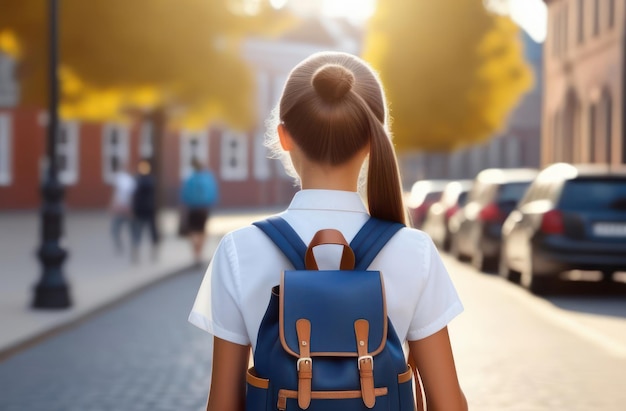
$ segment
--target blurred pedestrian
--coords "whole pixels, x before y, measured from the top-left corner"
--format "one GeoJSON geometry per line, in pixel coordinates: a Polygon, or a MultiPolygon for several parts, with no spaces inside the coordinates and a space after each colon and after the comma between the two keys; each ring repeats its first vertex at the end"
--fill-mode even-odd
{"type": "Polygon", "coordinates": [[[128,238],[129,244],[132,240],[132,201],[135,188],[135,180],[128,171],[126,164],[121,163],[116,157],[112,165],[114,170],[113,181],[113,191],[110,205],[111,221],[111,233],[116,251],[121,254],[124,250],[124,242],[122,239],[122,229],[126,226],[128,234],[128,238]]]}
{"type": "Polygon", "coordinates": [[[218,202],[218,185],[212,172],[204,167],[200,161],[194,158],[192,162],[192,173],[184,182],[181,191],[181,201],[186,209],[183,218],[186,218],[185,226],[185,230],[190,240],[193,252],[194,262],[199,266],[202,262],[202,252],[206,237],[206,224],[210,216],[211,208],[218,202]]]}
{"type": "MultiPolygon", "coordinates": [[[[383,88],[375,72],[360,58],[345,53],[325,52],[309,57],[294,68],[288,77],[268,132],[268,143],[284,161],[287,168],[301,185],[287,210],[279,214],[306,245],[320,229],[338,229],[349,242],[371,217],[404,225],[377,255],[371,266],[384,276],[387,314],[399,341],[408,345],[408,360],[415,363],[422,379],[428,410],[467,411],[467,403],[458,381],[447,325],[463,308],[443,261],[429,237],[421,231],[408,227],[396,156],[388,127],[388,115],[383,88]],[[361,198],[358,190],[361,170],[367,171],[367,206],[361,198]]],[[[293,367],[285,370],[284,379],[277,382],[266,380],[253,369],[247,372],[251,347],[255,355],[287,346],[262,346],[261,324],[272,324],[279,308],[267,305],[272,301],[283,307],[282,284],[279,301],[272,299],[273,287],[281,282],[281,273],[290,266],[285,257],[257,226],[248,226],[226,234],[217,248],[199,290],[189,320],[213,335],[212,378],[207,410],[244,410],[247,399],[256,404],[261,403],[272,385],[294,380],[298,387],[296,398],[307,406],[311,397],[311,380],[320,397],[347,398],[347,393],[327,392],[322,391],[331,376],[316,374],[315,365],[296,375],[296,358],[300,356],[294,352],[293,367]],[[247,397],[245,381],[249,381],[247,397]]],[[[309,321],[300,319],[295,342],[306,367],[317,361],[328,361],[323,347],[321,357],[308,358],[314,348],[306,341],[316,332],[306,327],[309,321]]],[[[330,247],[316,250],[315,261],[325,261],[326,269],[336,269],[337,248],[330,247]]],[[[377,403],[376,409],[400,410],[399,404],[377,403]]],[[[332,288],[333,284],[320,277],[318,287],[332,288]]],[[[371,372],[362,379],[363,386],[371,381],[371,372]]],[[[357,409],[356,405],[346,401],[345,409],[357,409]]],[[[368,396],[375,394],[372,386],[367,385],[368,396]]],[[[314,409],[322,409],[326,405],[321,401],[314,409]]],[[[355,353],[354,373],[358,372],[355,353]]],[[[280,327],[284,324],[281,310],[280,327]]]]}
{"type": "Polygon", "coordinates": [[[158,233],[156,209],[156,185],[150,162],[146,160],[141,160],[138,165],[138,173],[136,177],[136,185],[133,196],[132,208],[133,214],[133,241],[132,258],[135,263],[139,258],[139,248],[141,243],[141,239],[144,229],[148,229],[151,237],[151,244],[152,258],[156,259],[158,255],[159,233],[158,233]]]}

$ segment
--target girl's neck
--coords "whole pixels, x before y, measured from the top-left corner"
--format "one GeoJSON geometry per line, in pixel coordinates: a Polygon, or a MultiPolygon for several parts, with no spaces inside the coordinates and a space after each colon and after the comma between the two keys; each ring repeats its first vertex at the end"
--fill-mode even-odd
{"type": "Polygon", "coordinates": [[[351,161],[338,166],[331,166],[316,164],[302,164],[299,171],[302,189],[320,189],[350,191],[356,192],[358,188],[358,183],[362,160],[358,162],[351,161]]]}

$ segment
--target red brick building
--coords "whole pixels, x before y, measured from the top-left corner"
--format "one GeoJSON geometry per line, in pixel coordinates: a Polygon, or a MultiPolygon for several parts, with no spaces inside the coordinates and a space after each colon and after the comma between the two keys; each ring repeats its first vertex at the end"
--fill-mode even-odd
{"type": "MultiPolygon", "coordinates": [[[[66,185],[65,203],[68,208],[106,208],[111,194],[110,184],[114,159],[132,167],[142,158],[159,157],[162,198],[166,205],[176,205],[181,180],[189,171],[192,157],[198,157],[216,173],[220,187],[220,207],[227,207],[282,205],[288,203],[296,189],[291,178],[287,177],[279,162],[267,158],[267,151],[263,144],[265,129],[264,121],[278,100],[284,82],[291,68],[303,58],[314,52],[331,49],[357,53],[360,42],[354,39],[358,32],[338,21],[311,21],[278,40],[249,39],[242,49],[242,55],[249,63],[256,75],[259,119],[253,129],[244,133],[233,131],[219,125],[213,125],[200,132],[190,132],[183,130],[167,130],[163,133],[156,132],[154,118],[137,121],[129,125],[76,122],[63,122],[58,138],[57,147],[61,181],[66,185]]],[[[0,53],[0,211],[38,208],[41,202],[39,190],[40,177],[45,166],[47,117],[44,108],[27,108],[18,106],[19,86],[15,79],[15,62],[0,53]]]]}

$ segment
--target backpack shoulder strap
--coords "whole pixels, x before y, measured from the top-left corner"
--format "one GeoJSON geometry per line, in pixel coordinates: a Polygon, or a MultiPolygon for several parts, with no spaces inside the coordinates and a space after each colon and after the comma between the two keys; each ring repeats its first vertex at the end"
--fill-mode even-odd
{"type": "Polygon", "coordinates": [[[291,226],[281,217],[271,217],[265,220],[254,222],[253,224],[264,232],[270,238],[289,260],[296,270],[305,270],[304,258],[307,249],[306,245],[291,226]]]}
{"type": "MultiPolygon", "coordinates": [[[[366,270],[377,255],[386,244],[404,225],[400,223],[387,221],[371,217],[362,227],[353,239],[350,245],[355,255],[356,264],[355,270],[366,270]]],[[[276,245],[283,253],[297,270],[305,270],[304,256],[307,250],[307,246],[293,229],[285,220],[280,217],[271,217],[265,220],[252,223],[263,231],[276,245]]]]}
{"type": "Polygon", "coordinates": [[[370,217],[353,239],[350,245],[355,255],[356,265],[354,270],[366,270],[377,255],[386,244],[404,225],[400,223],[388,221],[370,217]]]}

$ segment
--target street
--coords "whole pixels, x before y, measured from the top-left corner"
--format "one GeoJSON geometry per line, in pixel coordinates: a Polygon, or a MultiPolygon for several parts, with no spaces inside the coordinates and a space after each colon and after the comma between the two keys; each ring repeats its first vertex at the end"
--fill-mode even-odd
{"type": "MultiPolygon", "coordinates": [[[[579,284],[567,286],[567,291],[552,297],[538,298],[492,274],[480,273],[470,266],[444,255],[444,260],[465,306],[465,312],[451,323],[450,331],[460,379],[471,409],[484,411],[623,410],[626,399],[626,296],[624,284],[611,284],[612,292],[598,290],[588,291],[579,284]]],[[[0,364],[0,411],[81,411],[204,410],[209,381],[211,337],[187,323],[187,316],[204,270],[192,270],[160,282],[123,301],[112,308],[11,357],[0,364]]]]}

